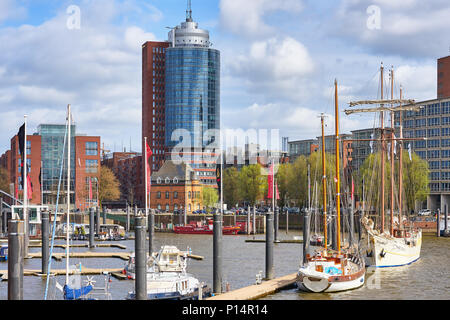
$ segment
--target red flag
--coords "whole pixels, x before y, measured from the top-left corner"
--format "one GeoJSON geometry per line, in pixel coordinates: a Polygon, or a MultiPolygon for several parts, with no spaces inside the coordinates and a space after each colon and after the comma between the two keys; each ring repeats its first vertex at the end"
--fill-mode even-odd
{"type": "Polygon", "coordinates": [[[278,190],[278,185],[276,184],[275,188],[276,186],[276,200],[279,200],[280,198],[278,190]]]}
{"type": "Polygon", "coordinates": [[[268,196],[267,196],[270,200],[273,196],[273,164],[271,164],[268,177],[268,196]]]}
{"type": "Polygon", "coordinates": [[[152,154],[152,151],[148,144],[146,142],[146,149],[147,157],[146,161],[147,167],[147,193],[150,194],[151,178],[151,169],[149,163],[149,159],[152,154]]]}
{"type": "Polygon", "coordinates": [[[354,197],[354,185],[353,176],[352,179],[352,185],[351,198],[353,201],[354,197]]]}
{"type": "Polygon", "coordinates": [[[29,174],[27,174],[27,200],[31,200],[32,198],[32,186],[31,179],[29,174]]]}

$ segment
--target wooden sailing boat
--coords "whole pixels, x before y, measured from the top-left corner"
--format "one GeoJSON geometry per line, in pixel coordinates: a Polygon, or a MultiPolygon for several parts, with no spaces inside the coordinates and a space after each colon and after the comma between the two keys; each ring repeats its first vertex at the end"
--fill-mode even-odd
{"type": "Polygon", "coordinates": [[[403,110],[415,110],[419,108],[415,106],[409,106],[402,107],[403,102],[414,105],[414,100],[402,100],[402,93],[400,90],[400,100],[394,100],[393,95],[393,70],[391,70],[391,100],[383,100],[383,65],[381,65],[381,101],[363,101],[350,103],[350,107],[361,104],[381,104],[380,108],[365,109],[346,111],[346,114],[358,112],[380,112],[381,124],[381,173],[380,192],[381,200],[380,211],[381,221],[379,229],[375,228],[375,222],[362,212],[364,215],[361,221],[364,231],[361,237],[361,248],[364,253],[365,262],[367,267],[396,267],[410,264],[420,258],[420,254],[422,239],[422,230],[413,227],[402,215],[402,195],[403,191],[402,174],[402,144],[403,140],[401,117],[403,110]],[[386,147],[386,143],[384,123],[384,112],[387,110],[391,112],[391,128],[390,139],[391,143],[390,154],[391,168],[394,168],[394,141],[400,141],[399,168],[399,210],[397,218],[394,214],[394,170],[391,170],[390,221],[390,228],[386,231],[385,220],[385,207],[384,200],[385,196],[384,177],[384,159],[386,147]],[[394,139],[394,111],[400,111],[400,139],[394,139]],[[400,103],[399,107],[393,108],[393,103],[400,103]],[[384,105],[391,103],[391,108],[385,108],[384,105]]]}
{"type": "MultiPolygon", "coordinates": [[[[327,247],[327,232],[326,226],[327,222],[325,190],[325,174],[324,143],[322,143],[322,148],[324,192],[324,246],[316,250],[312,255],[306,253],[306,263],[298,269],[297,282],[298,289],[309,292],[335,292],[355,289],[361,287],[365,281],[365,268],[363,260],[359,258],[359,252],[356,247],[341,248],[340,231],[340,227],[336,227],[337,235],[337,250],[329,250],[327,247]]],[[[339,132],[338,109],[338,102],[337,81],[335,81],[335,110],[336,150],[336,200],[337,226],[340,226],[340,184],[339,161],[339,132]]],[[[308,239],[303,240],[308,242],[308,239]]]]}

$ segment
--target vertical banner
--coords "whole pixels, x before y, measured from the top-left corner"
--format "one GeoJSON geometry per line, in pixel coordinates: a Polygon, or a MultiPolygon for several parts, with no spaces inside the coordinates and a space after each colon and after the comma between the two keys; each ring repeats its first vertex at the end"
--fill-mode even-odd
{"type": "Polygon", "coordinates": [[[147,142],[146,144],[146,154],[147,174],[147,195],[150,194],[151,180],[151,169],[149,163],[149,159],[151,155],[152,157],[152,151],[147,142]]]}
{"type": "Polygon", "coordinates": [[[273,197],[273,175],[274,171],[273,162],[270,167],[268,178],[268,193],[267,197],[268,199],[272,199],[273,197]]]}

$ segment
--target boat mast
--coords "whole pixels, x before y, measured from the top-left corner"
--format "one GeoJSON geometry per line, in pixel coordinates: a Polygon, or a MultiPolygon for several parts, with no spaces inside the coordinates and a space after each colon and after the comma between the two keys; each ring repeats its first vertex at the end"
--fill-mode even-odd
{"type": "Polygon", "coordinates": [[[341,252],[340,235],[340,189],[339,156],[339,130],[338,107],[338,99],[337,80],[335,80],[335,130],[336,152],[336,201],[337,221],[337,225],[336,229],[337,233],[337,242],[338,254],[342,253],[341,252]]]}
{"type": "MultiPolygon", "coordinates": [[[[390,178],[391,182],[390,191],[390,206],[391,210],[390,215],[390,234],[393,235],[394,233],[394,225],[393,221],[394,213],[394,113],[395,112],[391,111],[391,132],[390,155],[391,171],[390,178]]],[[[391,100],[393,100],[394,82],[394,70],[392,65],[391,70],[391,100]]],[[[393,107],[392,104],[391,107],[393,107]]]]}
{"type": "MultiPolygon", "coordinates": [[[[71,120],[70,103],[68,106],[68,140],[67,163],[67,212],[66,235],[66,285],[70,284],[69,283],[69,238],[70,206],[70,170],[71,162],[70,164],[71,146],[71,120]]],[[[93,230],[89,231],[93,233],[93,230]]]]}
{"type": "Polygon", "coordinates": [[[324,115],[322,112],[321,116],[322,138],[322,170],[323,174],[322,178],[323,190],[323,211],[324,233],[324,245],[325,251],[327,248],[327,215],[326,194],[326,178],[325,149],[324,128],[324,115]]]}
{"type": "MultiPolygon", "coordinates": [[[[385,158],[384,151],[385,153],[384,142],[385,144],[384,137],[384,111],[380,111],[381,133],[381,162],[380,160],[381,166],[381,203],[380,207],[381,213],[381,233],[385,232],[384,231],[384,222],[385,222],[384,214],[385,198],[384,200],[385,194],[384,186],[385,180],[385,168],[384,164],[385,158]]],[[[381,74],[380,78],[381,82],[381,100],[383,100],[383,94],[384,86],[383,88],[384,76],[384,70],[383,63],[381,63],[381,67],[380,68],[381,74]]],[[[382,109],[383,108],[385,104],[381,104],[382,109]]]]}
{"type": "MultiPolygon", "coordinates": [[[[402,222],[401,218],[402,214],[402,210],[403,178],[402,172],[403,170],[403,165],[402,161],[403,157],[403,134],[402,115],[403,111],[399,111],[399,122],[400,128],[399,159],[399,228],[401,231],[402,222]]],[[[402,98],[402,86],[400,86],[400,101],[402,98]]],[[[401,103],[400,106],[401,108],[401,103]]]]}

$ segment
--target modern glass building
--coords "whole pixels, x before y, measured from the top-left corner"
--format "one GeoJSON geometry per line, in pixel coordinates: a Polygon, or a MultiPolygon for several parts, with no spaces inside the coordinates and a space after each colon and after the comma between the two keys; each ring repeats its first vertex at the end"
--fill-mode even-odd
{"type": "MultiPolygon", "coordinates": [[[[43,203],[56,203],[56,192],[58,187],[60,172],[61,162],[64,158],[63,176],[61,182],[61,194],[64,194],[67,189],[67,144],[65,148],[64,157],[63,159],[64,137],[66,134],[66,125],[44,124],[38,125],[38,133],[41,137],[41,150],[42,172],[43,203]]],[[[75,144],[76,126],[72,124],[71,131],[71,179],[70,183],[71,195],[71,203],[74,203],[75,177],[75,144]]],[[[60,196],[62,202],[65,203],[65,197],[60,196]]]]}

